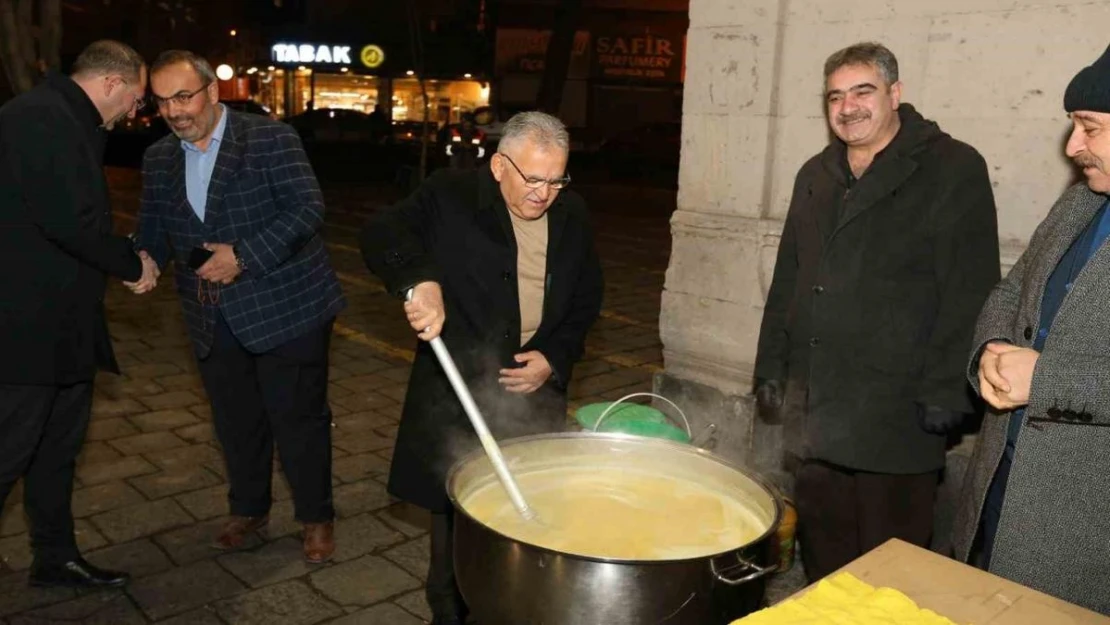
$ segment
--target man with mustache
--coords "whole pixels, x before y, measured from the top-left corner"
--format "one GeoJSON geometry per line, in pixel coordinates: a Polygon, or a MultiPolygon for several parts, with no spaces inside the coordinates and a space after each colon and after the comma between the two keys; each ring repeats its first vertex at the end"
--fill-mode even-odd
{"type": "Polygon", "coordinates": [[[902,92],[895,55],[877,43],[861,43],[832,54],[825,64],[827,118],[836,140],[804,164],[797,176],[764,313],[755,368],[757,403],[763,418],[783,418],[788,463],[796,472],[795,494],[800,523],[802,559],[809,579],[819,579],[894,536],[922,546],[929,544],[939,473],[944,466],[947,436],[972,409],[972,396],[963,371],[975,316],[1000,273],[994,200],[985,161],[973,148],[950,137],[901,100],[902,92]]]}
{"type": "MultiPolygon", "coordinates": [[[[215,432],[224,452],[229,483],[230,516],[213,546],[225,550],[240,548],[248,535],[266,524],[272,501],[271,480],[275,442],[292,492],[296,519],[304,524],[303,553],[309,563],[322,563],[334,553],[330,416],[327,400],[329,340],[334,319],[345,303],[321,236],[325,204],[299,138],[289,126],[263,117],[234,111],[218,103],[217,79],[209,63],[190,51],[164,51],[151,67],[151,96],[173,132],[147,150],[143,164],[143,187],[138,244],[162,267],[173,260],[175,277],[203,382],[211,403],[215,432]]],[[[141,283],[134,290],[141,294],[151,287],[141,283]]]]}
{"type": "Polygon", "coordinates": [[[967,379],[994,410],[986,415],[966,479],[953,537],[957,557],[1008,578],[1110,616],[1110,466],[1110,246],[1104,244],[1110,232],[1110,47],[1096,62],[1077,73],[1064,92],[1064,106],[1074,126],[1064,150],[1086,178],[1065,191],[1035,232],[1027,248],[1004,281],[996,286],[978,319],[967,379]]]}
{"type": "Polygon", "coordinates": [[[137,255],[129,238],[112,234],[111,204],[103,169],[104,130],[125,118],[133,117],[144,101],[147,73],[143,57],[124,43],[106,40],[92,43],[77,56],[70,76],[50,73],[40,85],[0,107],[0,255],[4,267],[0,279],[0,403],[0,509],[15,483],[23,477],[25,509],[31,521],[31,542],[34,558],[29,583],[38,586],[119,586],[128,582],[127,574],[97,569],[81,558],[75,540],[71,506],[75,460],[82,447],[89,422],[96,370],[119,372],[105,319],[104,298],[107,277],[152,283],[157,277],[153,263],[137,255]]]}

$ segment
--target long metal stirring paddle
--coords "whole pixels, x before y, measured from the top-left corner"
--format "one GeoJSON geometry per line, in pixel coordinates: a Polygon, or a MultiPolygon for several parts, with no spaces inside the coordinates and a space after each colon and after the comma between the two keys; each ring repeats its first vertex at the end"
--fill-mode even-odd
{"type": "MultiPolygon", "coordinates": [[[[470,421],[495,471],[511,502],[521,516],[527,520],[535,520],[536,514],[523,497],[516,482],[508,468],[501,451],[496,441],[490,432],[480,411],[441,337],[437,336],[429,342],[441,366],[444,370],[470,421]]],[[[410,288],[406,294],[406,301],[411,301],[414,292],[410,288]]]]}

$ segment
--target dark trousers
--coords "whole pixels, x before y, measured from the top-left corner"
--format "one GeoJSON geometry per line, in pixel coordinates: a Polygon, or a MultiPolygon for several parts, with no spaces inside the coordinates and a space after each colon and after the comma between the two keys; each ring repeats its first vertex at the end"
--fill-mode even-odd
{"type": "Polygon", "coordinates": [[[812,582],[826,576],[892,538],[897,538],[927,548],[932,533],[934,505],[939,475],[938,470],[921,474],[899,475],[862,472],[817,461],[805,461],[798,472],[795,488],[799,525],[801,554],[808,579],[812,582]]]}
{"type": "Polygon", "coordinates": [[[76,559],[79,555],[75,540],[71,503],[76,458],[83,445],[89,421],[93,389],[91,381],[65,387],[0,385],[0,510],[17,480],[24,477],[24,506],[30,521],[31,543],[37,566],[59,564],[76,559]]]}
{"type": "Polygon", "coordinates": [[[328,356],[332,322],[262,354],[252,354],[241,345],[221,317],[217,316],[212,349],[207,357],[199,361],[200,374],[211,402],[214,427],[224,453],[230,487],[229,502],[231,515],[258,517],[268,514],[272,501],[271,484],[275,441],[284,472],[292,491],[296,519],[303,523],[327,522],[334,518],[331,475],[331,417],[327,402],[328,356]]]}
{"type": "Polygon", "coordinates": [[[441,621],[448,621],[452,619],[465,620],[467,610],[457,584],[453,567],[453,539],[454,509],[441,513],[432,513],[430,538],[431,546],[431,556],[425,591],[427,601],[435,618],[441,621]]]}
{"type": "Polygon", "coordinates": [[[989,570],[993,550],[998,527],[1001,517],[1007,484],[1012,466],[1012,461],[1005,453],[1002,459],[989,487],[981,517],[980,532],[978,550],[973,549],[972,561],[975,565],[984,570],[989,570]]]}

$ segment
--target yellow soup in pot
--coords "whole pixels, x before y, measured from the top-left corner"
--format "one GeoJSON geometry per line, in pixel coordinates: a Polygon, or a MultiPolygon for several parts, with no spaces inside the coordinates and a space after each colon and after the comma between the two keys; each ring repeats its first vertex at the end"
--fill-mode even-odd
{"type": "Polygon", "coordinates": [[[739,547],[756,539],[767,529],[767,524],[737,499],[692,481],[660,474],[613,468],[582,467],[528,472],[515,476],[524,498],[537,513],[538,520],[528,521],[519,516],[498,481],[493,480],[467,495],[460,503],[471,516],[485,525],[511,538],[564,553],[595,557],[637,560],[668,560],[707,556],[739,547]]]}

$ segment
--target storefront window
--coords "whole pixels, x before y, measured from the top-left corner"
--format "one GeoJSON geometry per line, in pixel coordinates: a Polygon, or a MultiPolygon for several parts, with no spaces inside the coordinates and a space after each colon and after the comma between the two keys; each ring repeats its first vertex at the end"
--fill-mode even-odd
{"type": "MultiPolygon", "coordinates": [[[[489,105],[489,88],[480,82],[467,80],[450,81],[438,80],[427,80],[426,85],[428,95],[429,119],[439,125],[459,122],[462,114],[472,111],[477,108],[489,105]]],[[[399,121],[421,121],[423,117],[423,98],[419,81],[414,78],[394,80],[393,107],[393,119],[399,121]]]]}
{"type": "MultiPolygon", "coordinates": [[[[355,110],[367,114],[372,113],[377,104],[380,85],[378,77],[343,74],[320,74],[316,77],[315,108],[327,108],[355,110]]],[[[306,90],[304,97],[307,99],[312,97],[306,90]]]]}
{"type": "MultiPolygon", "coordinates": [[[[344,109],[366,114],[372,113],[378,104],[384,105],[389,91],[388,78],[344,72],[317,73],[313,92],[312,69],[259,69],[257,75],[257,93],[254,99],[271,110],[280,119],[306,112],[311,100],[314,109],[344,109]],[[286,84],[291,78],[294,82],[290,90],[286,84]]],[[[463,114],[489,104],[489,84],[471,80],[428,80],[429,119],[438,126],[459,122],[463,114]]],[[[419,81],[414,78],[393,79],[392,115],[393,121],[421,121],[423,117],[423,101],[419,81]]]]}

